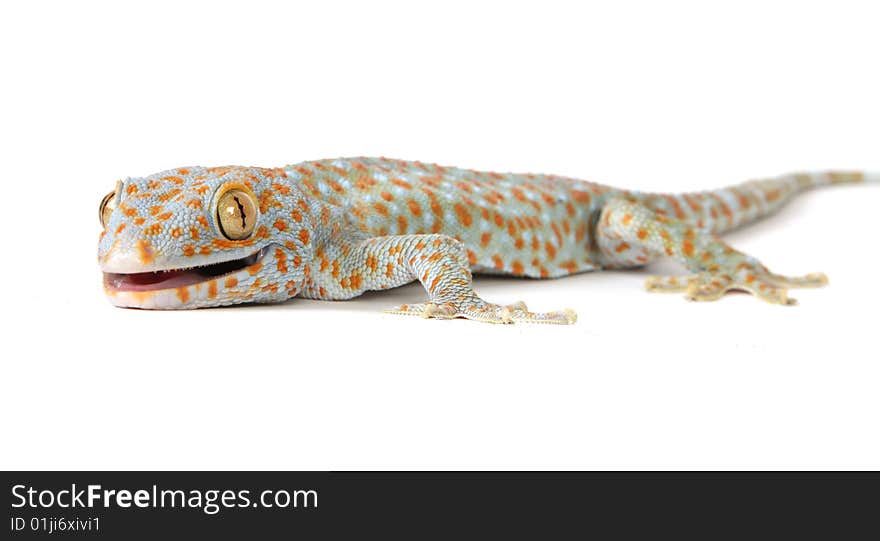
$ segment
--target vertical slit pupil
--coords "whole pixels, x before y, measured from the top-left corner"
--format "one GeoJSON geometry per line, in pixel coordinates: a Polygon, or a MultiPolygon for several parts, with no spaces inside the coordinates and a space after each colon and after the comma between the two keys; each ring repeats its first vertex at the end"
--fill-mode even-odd
{"type": "Polygon", "coordinates": [[[233,196],[234,200],[238,206],[241,216],[241,226],[243,230],[246,228],[246,217],[244,207],[240,200],[239,200],[238,196],[233,196]]]}

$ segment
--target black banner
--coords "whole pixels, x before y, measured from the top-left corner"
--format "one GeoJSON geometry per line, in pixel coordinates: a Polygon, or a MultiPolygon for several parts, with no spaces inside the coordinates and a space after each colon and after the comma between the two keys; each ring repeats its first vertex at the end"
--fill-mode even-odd
{"type": "Polygon", "coordinates": [[[880,473],[416,473],[316,472],[7,472],[2,475],[7,514],[4,539],[44,539],[89,538],[134,540],[167,538],[258,539],[335,539],[361,537],[418,539],[427,536],[446,535],[456,539],[491,538],[512,534],[539,539],[580,538],[593,535],[620,538],[693,535],[708,540],[721,535],[788,538],[796,533],[835,539],[877,538],[880,503],[880,473]]]}

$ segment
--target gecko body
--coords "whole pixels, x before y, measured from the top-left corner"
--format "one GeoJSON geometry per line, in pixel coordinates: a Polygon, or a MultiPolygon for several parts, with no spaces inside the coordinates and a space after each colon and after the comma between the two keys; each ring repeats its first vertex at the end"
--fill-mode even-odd
{"type": "Polygon", "coordinates": [[[641,193],[555,175],[494,173],[382,158],[354,158],[311,161],[279,168],[239,167],[184,167],[119,182],[100,207],[103,229],[97,251],[107,297],[118,307],[184,309],[254,302],[281,302],[293,297],[333,300],[352,299],[365,291],[393,288],[418,279],[425,288],[430,299],[393,308],[391,312],[435,318],[462,318],[499,323],[522,321],[565,324],[575,322],[574,311],[532,312],[521,302],[501,306],[481,299],[471,287],[472,273],[503,274],[531,278],[553,278],[586,271],[638,267],[663,256],[674,259],[692,271],[688,277],[649,277],[646,286],[650,291],[684,292],[690,300],[715,300],[731,289],[745,290],[770,303],[791,304],[787,288],[821,286],[828,280],[820,273],[791,278],[771,273],[763,264],[723,243],[719,235],[772,213],[799,192],[817,186],[877,179],[859,172],[800,173],[710,191],[681,194],[641,193]]]}

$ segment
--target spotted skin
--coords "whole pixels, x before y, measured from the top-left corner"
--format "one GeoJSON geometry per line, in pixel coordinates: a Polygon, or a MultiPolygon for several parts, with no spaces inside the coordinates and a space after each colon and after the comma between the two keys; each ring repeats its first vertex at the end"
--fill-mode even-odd
{"type": "Polygon", "coordinates": [[[867,176],[853,172],[804,173],[751,182],[714,191],[675,195],[640,193],[554,175],[494,173],[382,158],[354,158],[306,162],[276,169],[245,167],[187,167],[118,182],[112,211],[99,241],[98,261],[105,274],[105,290],[112,303],[123,307],[182,309],[256,302],[280,302],[295,296],[331,300],[351,299],[366,291],[387,289],[418,280],[428,293],[428,301],[400,306],[390,312],[434,318],[464,318],[489,322],[573,323],[577,317],[569,310],[543,313],[531,312],[523,302],[503,305],[483,301],[472,289],[472,273],[500,274],[534,278],[553,278],[591,270],[638,267],[660,257],[671,257],[694,273],[684,278],[651,277],[646,284],[649,291],[684,292],[692,300],[715,300],[731,289],[743,289],[768,302],[790,304],[787,288],[820,286],[827,281],[821,273],[793,278],[772,274],[762,263],[726,245],[718,235],[772,213],[799,192],[820,185],[864,181],[867,176]],[[227,240],[218,224],[216,205],[220,193],[233,188],[249,193],[260,209],[252,235],[242,240],[227,240]],[[152,283],[146,286],[121,286],[127,276],[152,283]],[[197,281],[166,277],[203,272],[197,281]],[[233,260],[241,264],[222,273],[233,260]]]}

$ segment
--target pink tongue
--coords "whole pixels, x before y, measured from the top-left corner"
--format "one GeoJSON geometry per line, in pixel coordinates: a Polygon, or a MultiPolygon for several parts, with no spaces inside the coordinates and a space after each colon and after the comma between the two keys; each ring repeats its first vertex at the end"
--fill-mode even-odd
{"type": "Polygon", "coordinates": [[[105,274],[105,285],[115,290],[124,291],[145,291],[183,287],[204,281],[206,277],[191,270],[176,270],[167,272],[127,274],[105,274]]]}

